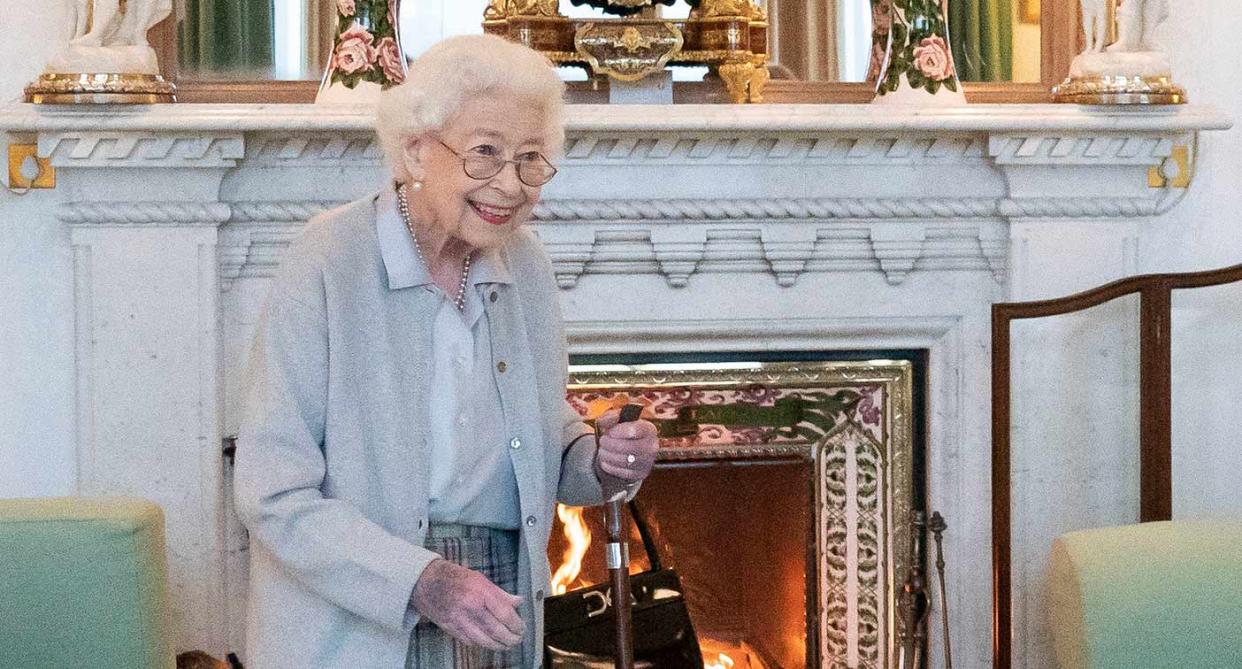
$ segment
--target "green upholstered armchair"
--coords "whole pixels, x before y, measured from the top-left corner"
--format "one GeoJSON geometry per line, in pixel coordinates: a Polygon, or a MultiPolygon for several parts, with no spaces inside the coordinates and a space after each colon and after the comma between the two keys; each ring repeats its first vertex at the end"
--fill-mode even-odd
{"type": "Polygon", "coordinates": [[[1157,522],[1068,533],[1054,541],[1051,564],[1049,606],[1057,660],[1061,669],[1141,668],[1146,669],[1236,669],[1242,667],[1242,519],[1233,521],[1157,522]]]}
{"type": "Polygon", "coordinates": [[[18,669],[173,669],[174,658],[169,637],[163,513],[160,508],[149,501],[129,498],[57,498],[53,499],[0,500],[0,667],[18,669]]]}

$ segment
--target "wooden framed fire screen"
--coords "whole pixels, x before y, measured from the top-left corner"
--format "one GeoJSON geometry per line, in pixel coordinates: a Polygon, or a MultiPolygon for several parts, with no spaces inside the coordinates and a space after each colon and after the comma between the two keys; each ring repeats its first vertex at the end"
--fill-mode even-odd
{"type": "MultiPolygon", "coordinates": [[[[1030,302],[993,304],[992,314],[992,494],[993,618],[993,669],[1010,669],[1014,658],[1013,562],[1012,465],[1013,394],[1011,338],[1015,321],[1073,314],[1129,296],[1138,296],[1138,447],[1139,469],[1138,476],[1139,522],[1170,520],[1172,515],[1172,408],[1171,369],[1172,291],[1242,282],[1242,264],[1216,270],[1192,273],[1156,274],[1130,277],[1064,298],[1030,302]]],[[[1050,497],[1056,497],[1057,491],[1049,489],[1050,497]]]]}

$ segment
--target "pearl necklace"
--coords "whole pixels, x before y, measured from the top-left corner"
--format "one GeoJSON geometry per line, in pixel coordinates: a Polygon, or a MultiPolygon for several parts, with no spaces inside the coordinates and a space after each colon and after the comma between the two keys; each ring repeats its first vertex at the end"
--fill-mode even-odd
{"type": "MultiPolygon", "coordinates": [[[[414,244],[419,259],[430,273],[430,266],[423,254],[417,238],[409,211],[406,196],[406,185],[402,183],[396,186],[399,212],[414,244]]],[[[471,261],[472,254],[468,253],[464,258],[461,276],[457,292],[453,302],[459,311],[464,311],[465,299],[465,294],[471,261]]]]}

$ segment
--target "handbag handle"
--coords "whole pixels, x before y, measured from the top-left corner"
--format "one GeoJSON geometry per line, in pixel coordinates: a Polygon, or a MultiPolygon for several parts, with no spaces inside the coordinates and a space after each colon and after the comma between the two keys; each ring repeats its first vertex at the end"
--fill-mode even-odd
{"type": "Polygon", "coordinates": [[[662,561],[649,527],[636,501],[632,500],[628,502],[629,511],[641,538],[646,553],[651,567],[651,571],[658,571],[662,569],[662,561]]]}

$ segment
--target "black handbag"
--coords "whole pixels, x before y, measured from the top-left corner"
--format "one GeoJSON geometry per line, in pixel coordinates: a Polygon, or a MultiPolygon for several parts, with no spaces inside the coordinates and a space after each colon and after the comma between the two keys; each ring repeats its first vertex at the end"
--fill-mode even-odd
{"type": "MultiPolygon", "coordinates": [[[[703,662],[697,638],[690,618],[679,578],[674,570],[663,568],[658,551],[637,505],[631,501],[628,506],[651,565],[651,570],[631,575],[632,611],[635,669],[702,669],[703,662]]],[[[615,622],[610,595],[611,587],[609,582],[544,599],[545,642],[544,669],[612,669],[615,650],[615,622]]]]}

